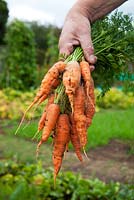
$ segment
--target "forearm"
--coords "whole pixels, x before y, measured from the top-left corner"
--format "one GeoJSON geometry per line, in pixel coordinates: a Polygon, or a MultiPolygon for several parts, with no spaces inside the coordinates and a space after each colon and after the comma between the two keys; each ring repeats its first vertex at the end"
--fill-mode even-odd
{"type": "Polygon", "coordinates": [[[87,17],[90,21],[92,23],[98,19],[100,19],[101,18],[115,9],[128,0],[78,0],[74,6],[73,5],[71,13],[73,13],[72,11],[74,10],[75,12],[79,12],[87,17]]]}

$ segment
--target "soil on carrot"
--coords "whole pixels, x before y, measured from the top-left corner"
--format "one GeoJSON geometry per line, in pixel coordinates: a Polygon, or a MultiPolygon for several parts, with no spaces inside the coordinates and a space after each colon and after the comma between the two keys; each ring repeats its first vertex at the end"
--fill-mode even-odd
{"type": "Polygon", "coordinates": [[[93,150],[90,150],[87,154],[89,158],[88,160],[83,154],[84,159],[83,163],[78,162],[76,157],[74,153],[70,152],[66,153],[66,155],[64,161],[63,160],[62,170],[70,170],[74,172],[75,173],[79,173],[83,176],[81,177],[90,178],[96,178],[96,177],[103,181],[107,182],[112,181],[116,181],[126,183],[134,183],[134,156],[133,152],[130,152],[131,150],[130,146],[121,141],[117,140],[111,140],[111,142],[103,147],[99,147],[93,150]]]}

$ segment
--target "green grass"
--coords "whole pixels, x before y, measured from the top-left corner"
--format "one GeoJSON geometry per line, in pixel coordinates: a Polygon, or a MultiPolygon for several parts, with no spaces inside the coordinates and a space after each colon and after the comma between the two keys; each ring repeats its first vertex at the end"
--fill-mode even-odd
{"type": "Polygon", "coordinates": [[[43,163],[44,166],[52,166],[51,156],[52,152],[52,146],[50,146],[50,144],[48,149],[48,145],[42,145],[38,158],[37,160],[36,155],[36,151],[37,143],[32,142],[27,140],[24,140],[24,138],[16,137],[12,135],[8,135],[0,134],[0,155],[0,160],[6,160],[10,159],[13,161],[18,162],[35,163],[41,160],[42,161],[43,161],[45,157],[45,161],[47,160],[48,161],[43,163]]]}
{"type": "Polygon", "coordinates": [[[134,109],[130,109],[126,110],[105,111],[97,113],[94,118],[91,126],[89,127],[88,132],[88,144],[87,146],[88,148],[103,145],[108,143],[110,139],[119,139],[127,141],[129,140],[133,142],[134,142],[134,109]]]}
{"type": "MultiPolygon", "coordinates": [[[[134,141],[134,107],[133,109],[123,110],[104,110],[95,114],[92,124],[89,128],[88,131],[88,140],[87,149],[92,147],[93,148],[97,146],[104,145],[108,143],[110,139],[119,139],[127,141],[134,141]]],[[[17,135],[18,136],[30,139],[31,140],[35,133],[36,133],[37,129],[38,120],[34,120],[36,121],[33,121],[29,124],[23,124],[17,135]]],[[[16,130],[19,123],[17,123],[14,121],[10,121],[10,125],[7,121],[3,123],[3,127],[6,133],[10,135],[14,135],[15,131],[16,130]]],[[[49,143],[51,140],[50,138],[49,143]]]]}

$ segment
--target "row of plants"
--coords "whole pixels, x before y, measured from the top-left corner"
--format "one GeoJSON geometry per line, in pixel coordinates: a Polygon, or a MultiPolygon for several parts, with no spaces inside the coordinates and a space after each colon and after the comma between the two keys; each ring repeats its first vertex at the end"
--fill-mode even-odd
{"type": "Polygon", "coordinates": [[[25,200],[29,199],[36,200],[40,200],[44,199],[49,200],[56,199],[60,200],[64,199],[73,200],[88,200],[86,199],[95,200],[125,200],[123,199],[130,200],[134,200],[134,186],[131,184],[122,184],[118,182],[111,182],[106,184],[98,179],[84,179],[79,175],[75,176],[72,172],[60,173],[56,183],[56,187],[54,187],[53,180],[53,176],[52,169],[48,169],[46,170],[43,168],[41,163],[33,164],[19,164],[11,161],[7,162],[0,162],[0,186],[1,190],[0,195],[0,199],[19,200],[25,200]]]}
{"type": "MultiPolygon", "coordinates": [[[[9,88],[5,88],[7,89],[0,90],[0,119],[19,119],[22,115],[27,107],[29,106],[35,95],[36,91],[37,90],[32,90],[28,92],[23,92],[9,88]]],[[[117,89],[118,88],[111,88],[111,90],[107,92],[105,96],[103,97],[98,97],[101,91],[99,89],[95,89],[96,101],[96,110],[97,112],[101,110],[102,109],[114,108],[117,109],[125,109],[129,108],[134,107],[134,97],[133,93],[130,92],[126,94],[122,91],[117,89]]],[[[42,108],[42,107],[44,104],[40,106],[35,110],[34,115],[36,117],[40,116],[42,108]]],[[[26,118],[28,119],[32,117],[33,117],[33,113],[31,110],[29,113],[28,111],[26,118]]]]}
{"type": "Polygon", "coordinates": [[[124,93],[122,90],[115,87],[111,88],[105,95],[106,96],[100,97],[99,96],[100,92],[97,88],[95,91],[96,97],[96,104],[99,108],[103,108],[105,109],[110,108],[121,109],[125,109],[129,108],[134,107],[134,93],[132,92],[130,92],[124,93]]]}

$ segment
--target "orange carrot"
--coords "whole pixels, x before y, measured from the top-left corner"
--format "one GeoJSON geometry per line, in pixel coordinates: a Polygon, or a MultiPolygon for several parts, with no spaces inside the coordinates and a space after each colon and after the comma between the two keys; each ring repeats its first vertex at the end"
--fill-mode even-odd
{"type": "Polygon", "coordinates": [[[88,102],[86,109],[85,116],[86,114],[86,121],[87,129],[92,123],[93,116],[95,112],[95,107],[91,105],[94,105],[89,103],[91,102],[88,102]]]}
{"type": "Polygon", "coordinates": [[[38,124],[38,131],[40,131],[44,128],[45,124],[46,117],[48,108],[50,104],[54,103],[54,99],[55,95],[53,94],[52,93],[48,99],[47,105],[45,105],[45,108],[42,115],[38,124]]]}
{"type": "Polygon", "coordinates": [[[90,98],[89,98],[86,96],[85,112],[86,118],[87,128],[91,125],[93,116],[94,116],[95,112],[95,100],[94,87],[94,83],[92,77],[91,77],[90,81],[89,94],[90,98]]]}
{"type": "Polygon", "coordinates": [[[69,140],[66,145],[66,150],[64,151],[68,152],[69,151],[69,147],[70,137],[69,140]]]}
{"type": "Polygon", "coordinates": [[[77,130],[80,141],[81,146],[84,150],[85,145],[86,147],[87,141],[87,131],[86,127],[87,129],[86,124],[86,116],[84,115],[79,115],[79,117],[77,119],[75,123],[76,123],[76,130],[77,130]]]}
{"type": "Polygon", "coordinates": [[[86,106],[85,111],[86,119],[87,123],[86,121],[87,125],[87,128],[91,125],[93,116],[94,116],[95,112],[95,105],[94,105],[92,100],[88,98],[86,99],[87,101],[86,102],[86,106]]]}
{"type": "Polygon", "coordinates": [[[81,86],[76,90],[76,94],[74,96],[74,120],[76,124],[76,130],[77,130],[80,141],[81,146],[84,148],[87,142],[87,138],[86,121],[86,117],[84,113],[85,109],[85,95],[83,86],[81,86]]]}
{"type": "Polygon", "coordinates": [[[86,61],[82,61],[80,62],[81,74],[83,79],[85,83],[86,91],[87,97],[89,93],[90,82],[91,76],[91,72],[89,63],[86,61]]]}
{"type": "Polygon", "coordinates": [[[81,153],[81,147],[80,142],[76,128],[75,122],[73,116],[73,115],[68,116],[70,117],[71,124],[71,128],[70,137],[72,144],[75,150],[76,154],[78,158],[81,162],[83,161],[81,153]]]}
{"type": "Polygon", "coordinates": [[[95,97],[94,88],[95,90],[94,86],[94,82],[92,77],[91,76],[90,83],[89,92],[89,96],[90,96],[94,105],[95,105],[95,97]]]}
{"type": "MultiPolygon", "coordinates": [[[[53,89],[56,89],[57,87],[60,83],[59,79],[55,79],[52,81],[51,90],[53,89]]],[[[40,98],[38,102],[38,106],[39,105],[46,99],[46,93],[41,97],[40,98]]]]}
{"type": "Polygon", "coordinates": [[[52,83],[52,88],[55,89],[56,89],[59,84],[60,84],[60,80],[58,79],[54,79],[52,83]]]}
{"type": "Polygon", "coordinates": [[[64,154],[64,153],[66,149],[66,144],[68,143],[70,135],[70,129],[69,118],[67,114],[61,114],[58,119],[56,127],[56,133],[54,139],[54,146],[52,160],[53,158],[54,172],[54,184],[56,180],[56,176],[57,176],[59,171],[61,167],[62,161],[64,154]]]}
{"type": "Polygon", "coordinates": [[[60,108],[58,104],[53,104],[55,103],[51,104],[48,107],[46,115],[45,126],[43,130],[42,136],[40,141],[37,146],[37,153],[39,149],[39,148],[43,142],[46,142],[51,133],[51,132],[55,127],[56,123],[60,113],[60,108]]]}
{"type": "MultiPolygon", "coordinates": [[[[35,104],[44,94],[45,97],[46,94],[46,99],[51,90],[52,87],[53,89],[53,85],[56,80],[58,80],[60,73],[62,73],[64,71],[66,64],[64,62],[60,61],[56,63],[50,68],[50,69],[44,77],[41,83],[40,89],[36,96],[34,100],[35,104]]],[[[44,101],[45,99],[45,98],[44,96],[44,101]]]]}
{"type": "Polygon", "coordinates": [[[45,100],[47,98],[51,91],[53,82],[59,78],[60,72],[61,74],[64,70],[66,65],[63,61],[58,61],[60,62],[55,63],[50,69],[44,77],[41,83],[41,84],[40,88],[35,97],[33,101],[29,106],[24,113],[24,114],[18,127],[15,133],[15,134],[17,133],[25,118],[26,114],[39,100],[43,95],[43,100],[42,98],[41,102],[45,100]]]}
{"type": "Polygon", "coordinates": [[[76,91],[75,95],[74,96],[74,119],[76,120],[77,117],[79,117],[79,115],[83,115],[85,110],[85,94],[83,86],[79,86],[76,91]]]}
{"type": "Polygon", "coordinates": [[[71,106],[71,107],[73,111],[73,97],[75,93],[75,92],[78,87],[80,83],[81,74],[80,69],[80,67],[77,61],[72,61],[68,63],[65,69],[65,72],[63,74],[63,84],[65,87],[65,91],[68,96],[71,106]]]}

